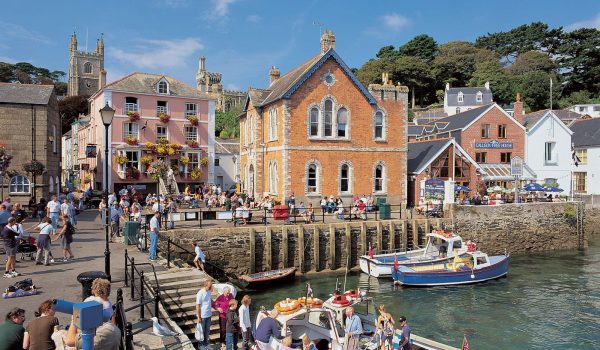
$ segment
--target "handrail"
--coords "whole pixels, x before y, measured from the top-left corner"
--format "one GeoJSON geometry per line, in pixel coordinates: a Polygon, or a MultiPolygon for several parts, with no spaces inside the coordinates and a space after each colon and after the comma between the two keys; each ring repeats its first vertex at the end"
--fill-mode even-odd
{"type": "Polygon", "coordinates": [[[147,304],[154,303],[154,316],[159,318],[159,306],[162,302],[161,289],[157,276],[155,268],[152,263],[144,263],[136,264],[134,257],[129,257],[126,249],[125,251],[125,278],[124,283],[127,288],[130,284],[131,286],[130,294],[131,300],[136,300],[135,294],[136,290],[135,281],[135,276],[137,273],[139,280],[139,288],[138,290],[140,303],[125,310],[126,311],[130,311],[136,308],[140,307],[140,319],[144,319],[144,309],[147,304]],[[141,266],[144,265],[150,265],[155,279],[156,286],[154,287],[149,284],[144,277],[144,271],[138,270],[137,266],[141,266]],[[144,290],[145,286],[151,294],[151,299],[145,301],[144,290]]]}

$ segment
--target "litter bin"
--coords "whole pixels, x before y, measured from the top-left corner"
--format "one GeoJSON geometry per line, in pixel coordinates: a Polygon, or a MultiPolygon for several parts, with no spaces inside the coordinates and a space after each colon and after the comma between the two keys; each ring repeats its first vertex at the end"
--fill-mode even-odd
{"type": "Polygon", "coordinates": [[[384,197],[377,197],[376,200],[376,204],[379,206],[385,203],[386,203],[386,198],[384,197]]]}
{"type": "Polygon", "coordinates": [[[390,204],[384,203],[380,204],[379,205],[379,218],[383,220],[386,220],[391,218],[390,204]]]}
{"type": "Polygon", "coordinates": [[[123,231],[124,237],[124,244],[127,245],[133,245],[137,244],[138,240],[140,227],[140,223],[136,221],[129,221],[125,222],[123,231]]]}
{"type": "Polygon", "coordinates": [[[107,279],[108,277],[104,272],[100,271],[90,271],[86,272],[80,273],[77,277],[78,282],[82,284],[82,300],[83,300],[92,295],[91,290],[92,284],[95,279],[100,278],[107,279]]]}

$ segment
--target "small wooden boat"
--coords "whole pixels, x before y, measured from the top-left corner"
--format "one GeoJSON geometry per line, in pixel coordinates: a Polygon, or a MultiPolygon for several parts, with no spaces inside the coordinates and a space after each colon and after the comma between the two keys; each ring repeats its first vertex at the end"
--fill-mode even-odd
{"type": "Polygon", "coordinates": [[[509,265],[509,255],[489,256],[484,253],[478,251],[476,252],[469,252],[456,257],[452,261],[431,263],[429,266],[423,265],[409,267],[400,265],[392,271],[392,276],[395,284],[410,286],[439,286],[465,284],[477,283],[499,278],[507,274],[509,265]]]}
{"type": "Polygon", "coordinates": [[[287,268],[274,270],[246,275],[240,276],[239,279],[244,288],[253,289],[260,289],[270,285],[276,284],[283,282],[289,282],[295,278],[296,267],[287,268]]]}

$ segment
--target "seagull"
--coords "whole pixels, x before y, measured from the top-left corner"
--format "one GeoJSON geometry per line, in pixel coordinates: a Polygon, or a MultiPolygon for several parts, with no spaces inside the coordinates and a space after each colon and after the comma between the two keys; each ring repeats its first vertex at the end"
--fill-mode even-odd
{"type": "Polygon", "coordinates": [[[179,334],[159,324],[157,317],[153,317],[151,318],[153,325],[153,334],[157,336],[161,337],[161,345],[163,342],[163,337],[168,336],[175,336],[179,335],[179,334]]]}
{"type": "Polygon", "coordinates": [[[146,119],[144,126],[142,126],[141,130],[145,130],[147,126],[147,122],[148,122],[146,119]]]}

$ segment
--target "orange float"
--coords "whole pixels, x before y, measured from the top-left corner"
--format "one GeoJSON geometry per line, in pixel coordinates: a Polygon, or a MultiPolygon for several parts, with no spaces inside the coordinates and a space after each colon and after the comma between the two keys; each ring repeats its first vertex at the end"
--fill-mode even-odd
{"type": "Polygon", "coordinates": [[[279,311],[281,315],[282,314],[285,315],[293,313],[297,311],[300,307],[300,303],[298,300],[294,299],[286,298],[286,299],[279,302],[274,305],[275,309],[279,311]]]}
{"type": "Polygon", "coordinates": [[[304,307],[308,304],[309,307],[311,308],[315,308],[319,307],[323,305],[323,300],[322,300],[318,298],[299,298],[297,299],[301,306],[304,307]]]}

